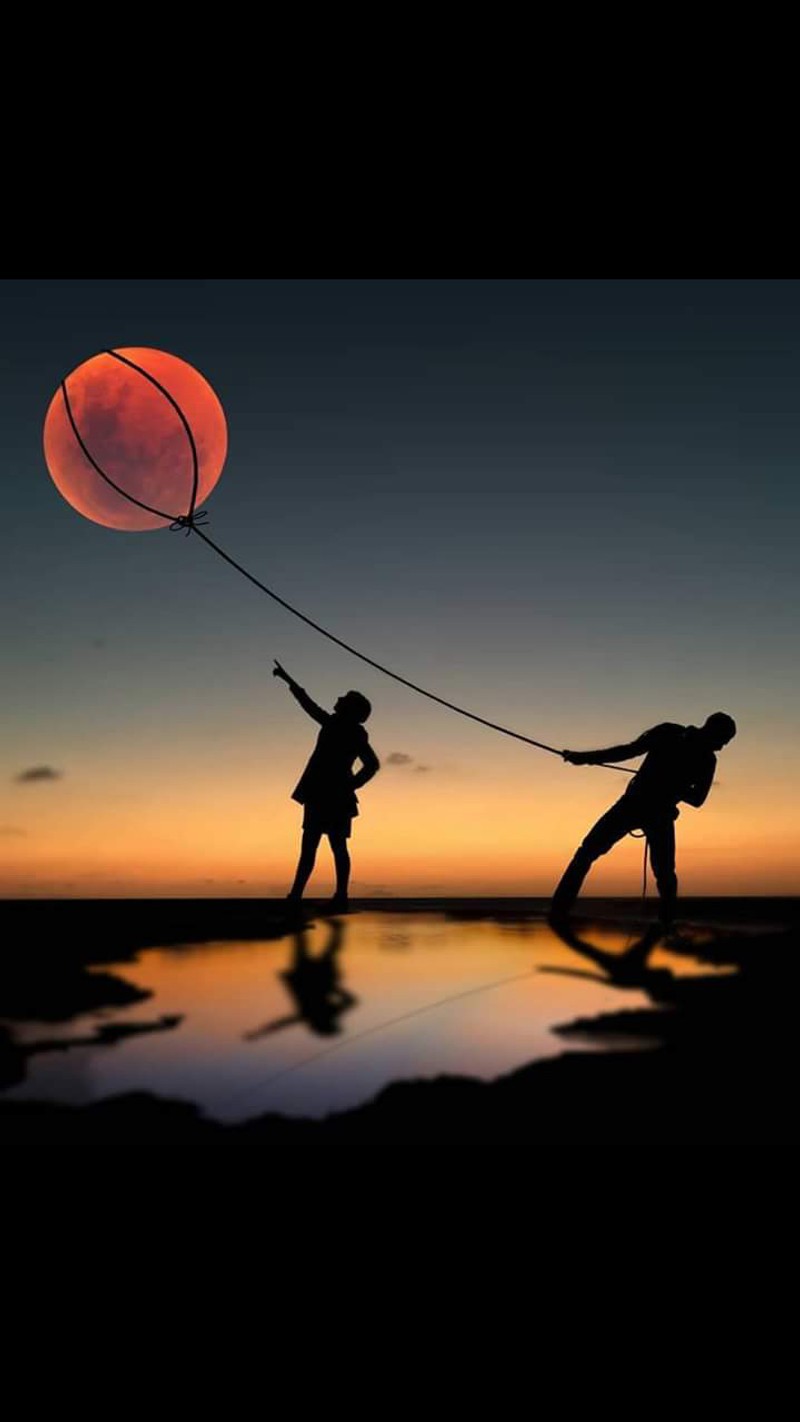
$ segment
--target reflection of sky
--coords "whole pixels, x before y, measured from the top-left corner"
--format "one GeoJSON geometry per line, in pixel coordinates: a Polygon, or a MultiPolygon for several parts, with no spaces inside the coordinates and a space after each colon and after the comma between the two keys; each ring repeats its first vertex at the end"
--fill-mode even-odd
{"type": "MultiPolygon", "coordinates": [[[[577,771],[455,717],[361,665],[263,597],[198,542],[165,532],[121,534],[86,522],[64,503],[46,473],[40,443],[45,409],[62,376],[97,349],[140,341],[179,354],[207,375],[225,405],[231,439],[227,467],[209,502],[212,537],[293,604],[382,662],[479,714],[556,745],[610,745],[664,719],[695,723],[717,708],[734,713],[742,733],[723,755],[710,805],[680,821],[680,874],[687,893],[796,891],[798,639],[796,534],[800,495],[800,284],[793,282],[29,282],[0,282],[4,496],[2,579],[4,618],[0,893],[285,893],[299,828],[287,797],[313,741],[311,729],[269,674],[274,655],[326,705],[351,685],[374,701],[370,735],[381,757],[405,752],[414,764],[386,770],[364,793],[355,872],[362,891],[546,893],[589,822],[617,792],[609,772],[577,771]],[[59,784],[19,787],[11,777],[41,763],[65,770],[59,784]]],[[[595,871],[594,892],[635,892],[635,869],[622,850],[595,871]]]]}
{"type": "MultiPolygon", "coordinates": [[[[185,1020],[174,1030],[127,1039],[111,1047],[75,1050],[30,1058],[28,1080],[8,1096],[86,1102],[134,1089],[195,1101],[215,1119],[239,1120],[269,1111],[316,1116],[362,1104],[393,1080],[452,1073],[489,1079],[565,1049],[554,1029],[577,1019],[651,1005],[640,989],[619,990],[598,977],[561,976],[554,968],[593,972],[593,966],[564,946],[543,923],[500,925],[489,921],[453,922],[439,916],[362,913],[347,922],[338,961],[342,986],[358,1001],[341,1016],[341,1036],[319,1037],[302,1020],[251,1042],[244,1035],[296,1011],[281,975],[291,964],[293,939],[264,943],[201,945],[143,952],[134,965],[125,964],[117,971],[128,980],[155,992],[151,999],[123,1012],[105,1013],[116,1022],[151,1022],[163,1014],[182,1014],[185,1020]]],[[[683,975],[708,969],[658,950],[650,962],[683,975]]],[[[329,927],[318,921],[308,932],[308,952],[318,956],[329,944],[329,927]]],[[[98,1019],[84,1017],[71,1024],[68,1035],[86,1036],[98,1019]]],[[[625,946],[625,940],[610,933],[594,941],[612,952],[625,946]]],[[[594,1045],[582,1037],[581,1051],[594,1045]]],[[[628,1040],[614,1045],[644,1046],[628,1040]]]]}

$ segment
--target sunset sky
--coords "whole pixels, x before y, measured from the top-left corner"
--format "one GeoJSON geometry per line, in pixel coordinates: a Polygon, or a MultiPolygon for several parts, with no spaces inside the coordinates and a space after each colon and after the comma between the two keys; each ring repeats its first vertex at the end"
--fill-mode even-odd
{"type": "MultiPolygon", "coordinates": [[[[167,530],[121,533],[85,520],[61,498],[43,462],[42,423],[61,378],[106,347],[159,347],[196,366],[213,386],[228,416],[228,463],[207,504],[210,536],[257,577],[335,634],[451,701],[553,745],[588,748],[629,739],[661,720],[698,724],[718,708],[735,716],[740,734],[719,756],[718,780],[702,810],[684,807],[678,825],[678,873],[682,893],[796,894],[800,840],[798,541],[800,504],[800,282],[195,281],[100,280],[0,282],[2,369],[2,764],[0,768],[0,893],[6,896],[283,895],[294,871],[302,810],[289,797],[315,741],[316,729],[271,672],[274,657],[324,706],[354,687],[374,703],[368,731],[384,769],[363,791],[353,835],[353,894],[548,894],[583,833],[624,788],[627,776],[599,768],[579,768],[455,716],[361,664],[268,600],[199,541],[167,530]]],[[[642,845],[628,839],[593,870],[586,893],[638,893],[642,845]]],[[[323,844],[311,894],[332,891],[330,852],[323,844]]]]}

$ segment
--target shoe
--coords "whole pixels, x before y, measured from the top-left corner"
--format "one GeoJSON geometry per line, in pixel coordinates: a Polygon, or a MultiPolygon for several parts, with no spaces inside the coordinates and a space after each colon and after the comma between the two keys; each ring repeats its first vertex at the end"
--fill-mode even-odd
{"type": "Polygon", "coordinates": [[[346,913],[349,909],[349,902],[347,897],[343,897],[336,895],[328,902],[328,908],[335,913],[346,913]]]}

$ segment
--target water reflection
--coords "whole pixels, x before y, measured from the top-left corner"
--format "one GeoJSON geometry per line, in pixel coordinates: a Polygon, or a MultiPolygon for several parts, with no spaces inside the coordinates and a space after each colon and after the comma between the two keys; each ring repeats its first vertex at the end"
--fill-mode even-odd
{"type": "Polygon", "coordinates": [[[651,967],[649,959],[666,932],[660,924],[653,924],[637,935],[633,934],[620,950],[613,951],[600,947],[586,936],[580,935],[573,924],[559,921],[549,924],[557,937],[581,957],[593,964],[599,969],[599,974],[573,967],[542,967],[542,972],[554,972],[576,977],[586,977],[601,981],[606,980],[619,987],[640,987],[653,997],[660,996],[674,981],[674,973],[667,967],[651,967]]]}
{"type": "Polygon", "coordinates": [[[309,927],[306,923],[295,931],[294,954],[291,968],[279,974],[297,1007],[296,1013],[277,1018],[243,1035],[246,1041],[256,1041],[287,1027],[303,1022],[315,1033],[323,1037],[342,1032],[340,1018],[343,1012],[357,1005],[358,999],[343,986],[338,955],[344,942],[345,924],[342,919],[331,919],[328,940],[321,954],[314,956],[309,949],[309,927]]]}
{"type": "MultiPolygon", "coordinates": [[[[195,1102],[216,1120],[237,1121],[270,1111],[318,1117],[364,1103],[393,1081],[453,1074],[491,1079],[531,1061],[563,1052],[562,1025],[633,1007],[646,1022],[657,984],[700,969],[658,947],[653,964],[649,948],[632,953],[623,934],[601,933],[595,943],[560,940],[543,920],[500,924],[490,919],[453,919],[443,914],[363,912],[345,922],[319,919],[282,938],[149,949],[114,971],[150,998],[114,1012],[114,1022],[133,1025],[160,1016],[183,1019],[169,1032],[121,1035],[113,1046],[74,1045],[65,1071],[62,1052],[32,1057],[26,1079],[6,1096],[84,1102],[137,1089],[195,1102]]],[[[86,1013],[70,1023],[69,1034],[86,1039],[97,1023],[86,1013]]],[[[644,1031],[627,1045],[641,1047],[644,1031]]],[[[603,1050],[602,1038],[586,1049],[603,1050]]]]}

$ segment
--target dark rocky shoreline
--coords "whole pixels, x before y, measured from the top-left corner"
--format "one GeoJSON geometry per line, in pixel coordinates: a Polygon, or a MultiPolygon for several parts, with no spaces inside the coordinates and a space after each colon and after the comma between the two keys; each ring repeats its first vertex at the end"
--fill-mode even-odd
{"type": "MultiPolygon", "coordinates": [[[[585,901],[572,945],[615,980],[631,982],[647,993],[657,1011],[621,1011],[565,1025],[563,1056],[530,1064],[488,1083],[464,1076],[395,1082],[366,1105],[318,1121],[268,1115],[231,1127],[210,1121],[194,1106],[137,1092],[84,1107],[0,1100],[0,1139],[21,1144],[91,1143],[238,1144],[366,1142],[611,1144],[616,1143],[789,1143],[796,1134],[793,1081],[797,977],[800,960],[800,902],[795,899],[708,899],[683,902],[685,951],[715,967],[730,966],[729,974],[680,978],[664,970],[652,971],[642,956],[603,954],[592,946],[592,923],[636,925],[642,908],[638,900],[585,901]],[[653,1045],[643,1050],[575,1051],[575,1043],[590,1040],[616,1043],[643,1036],[653,1045]]],[[[59,1043],[44,1036],[30,1049],[15,1040],[15,1023],[64,1021],[94,1008],[142,998],[142,993],[111,973],[86,972],[88,965],[120,963],[155,944],[279,937],[287,931],[282,904],[259,900],[55,901],[21,900],[0,904],[3,947],[0,960],[0,1076],[6,1086],[22,1078],[26,1050],[60,1050],[59,1043]]],[[[546,903],[534,900],[380,900],[361,901],[370,911],[441,912],[456,918],[494,918],[505,921],[542,917],[546,903]]],[[[169,1030],[175,1021],[156,1018],[136,1030],[169,1030]]],[[[92,1042],[102,1045],[102,1026],[92,1042]]]]}

